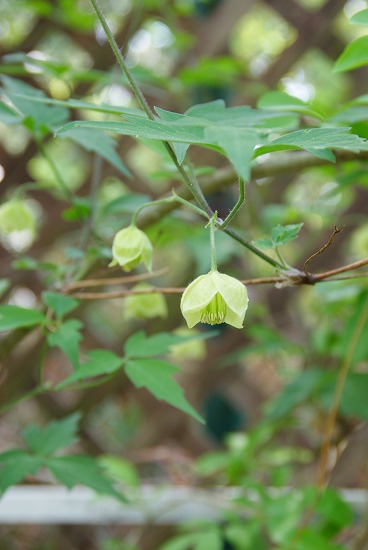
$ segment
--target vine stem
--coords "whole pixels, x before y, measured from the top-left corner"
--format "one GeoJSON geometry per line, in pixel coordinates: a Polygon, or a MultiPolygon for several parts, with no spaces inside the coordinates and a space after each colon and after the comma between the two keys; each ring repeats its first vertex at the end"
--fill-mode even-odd
{"type": "Polygon", "coordinates": [[[216,249],[215,240],[215,234],[216,226],[215,224],[217,216],[217,211],[216,211],[206,227],[209,226],[210,228],[210,239],[211,261],[211,271],[216,271],[217,269],[216,249]]]}
{"type": "Polygon", "coordinates": [[[138,216],[142,210],[148,207],[168,203],[174,202],[178,202],[184,205],[190,209],[195,211],[198,214],[207,218],[208,219],[207,213],[202,209],[182,198],[177,195],[173,189],[171,196],[159,199],[142,204],[135,212],[132,218],[131,225],[137,225],[137,220],[138,216]]]}
{"type": "MultiPolygon", "coordinates": [[[[118,63],[128,80],[133,93],[142,109],[151,120],[155,120],[155,116],[146,99],[128,66],[123,55],[120,50],[112,33],[100,6],[98,0],[90,0],[95,10],[101,24],[118,63]]],[[[214,215],[199,185],[196,180],[192,181],[188,175],[184,167],[180,164],[172,147],[169,142],[163,142],[165,147],[188,188],[198,203],[209,216],[214,215]]]]}
{"type": "Polygon", "coordinates": [[[322,447],[317,472],[316,484],[319,489],[325,487],[328,468],[328,461],[332,438],[338,413],[338,410],[346,380],[352,361],[355,350],[363,330],[368,318],[368,300],[366,302],[359,317],[347,351],[342,363],[338,376],[333,397],[332,405],[328,414],[322,447]]]}

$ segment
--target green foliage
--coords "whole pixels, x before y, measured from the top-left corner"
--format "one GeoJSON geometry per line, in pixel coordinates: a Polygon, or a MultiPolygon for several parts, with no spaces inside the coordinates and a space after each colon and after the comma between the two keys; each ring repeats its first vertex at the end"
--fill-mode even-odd
{"type": "Polygon", "coordinates": [[[298,237],[299,232],[303,225],[303,222],[298,224],[293,224],[285,226],[281,226],[280,224],[272,229],[270,238],[259,239],[254,242],[260,248],[266,250],[272,248],[277,248],[284,245],[298,237]]]}
{"type": "Polygon", "coordinates": [[[49,291],[45,291],[42,296],[44,303],[51,308],[54,312],[58,319],[62,319],[64,316],[72,311],[78,306],[79,302],[75,299],[69,296],[64,295],[49,291]]]}
{"type": "Polygon", "coordinates": [[[76,382],[104,375],[115,373],[123,364],[123,359],[117,356],[112,351],[95,349],[87,355],[87,361],[75,366],[76,370],[73,373],[57,386],[57,389],[61,389],[76,382]]]}
{"type": "Polygon", "coordinates": [[[197,338],[164,333],[155,335],[147,338],[143,331],[139,331],[127,340],[125,347],[126,362],[125,373],[134,385],[138,388],[144,387],[158,399],[162,400],[196,418],[198,421],[203,422],[202,418],[193,408],[188,402],[185,397],[182,389],[179,384],[171,377],[180,370],[173,365],[156,357],[167,354],[174,345],[188,341],[197,338]]]}
{"type": "Polygon", "coordinates": [[[54,453],[77,442],[77,429],[81,414],[77,413],[59,421],[54,421],[42,428],[35,425],[29,425],[23,432],[24,443],[28,446],[29,451],[13,449],[0,454],[0,489],[2,493],[29,474],[35,475],[41,466],[47,468],[59,482],[69,488],[81,484],[91,488],[99,494],[111,496],[122,502],[127,502],[122,494],[114,489],[111,479],[105,475],[95,458],[83,455],[54,456],[54,453]]]}
{"type": "Polygon", "coordinates": [[[79,367],[79,343],[82,338],[80,331],[82,327],[82,323],[78,320],[72,319],[58,325],[53,332],[49,332],[47,339],[48,344],[52,347],[55,346],[62,350],[68,358],[75,369],[79,367]]]}
{"type": "Polygon", "coordinates": [[[32,309],[28,309],[11,305],[2,305],[0,308],[0,332],[4,332],[20,328],[30,327],[42,324],[45,320],[44,315],[39,311],[32,309]]]}

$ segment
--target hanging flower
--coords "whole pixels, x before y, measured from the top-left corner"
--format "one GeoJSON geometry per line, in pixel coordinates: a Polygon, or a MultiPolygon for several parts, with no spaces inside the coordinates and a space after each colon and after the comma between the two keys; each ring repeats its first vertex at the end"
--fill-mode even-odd
{"type": "Polygon", "coordinates": [[[189,285],[184,292],[181,299],[181,311],[190,329],[200,322],[212,325],[217,324],[226,323],[236,328],[242,328],[245,315],[248,305],[248,297],[246,287],[238,280],[225,274],[220,273],[216,270],[211,270],[208,274],[200,276],[189,285]]]}
{"type": "Polygon", "coordinates": [[[112,251],[113,259],[109,266],[120,265],[124,271],[130,271],[138,265],[142,260],[148,270],[152,271],[152,252],[153,248],[150,241],[143,231],[139,229],[134,225],[130,225],[130,226],[121,230],[115,235],[112,247],[112,251]]]}

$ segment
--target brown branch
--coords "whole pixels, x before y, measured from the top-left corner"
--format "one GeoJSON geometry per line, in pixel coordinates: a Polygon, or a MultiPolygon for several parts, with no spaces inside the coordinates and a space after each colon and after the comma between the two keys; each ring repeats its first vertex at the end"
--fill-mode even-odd
{"type": "Polygon", "coordinates": [[[91,287],[127,284],[149,279],[162,275],[168,272],[168,268],[163,268],[153,272],[134,275],[122,277],[115,277],[95,279],[90,279],[71,282],[66,285],[62,290],[67,293],[75,289],[91,287]]]}
{"type": "MultiPolygon", "coordinates": [[[[322,282],[324,279],[332,277],[335,275],[356,269],[363,266],[368,264],[368,258],[365,259],[337,268],[320,274],[312,275],[313,280],[316,282],[322,282]]],[[[356,277],[360,277],[365,275],[356,275],[356,277]]],[[[354,277],[349,277],[352,278],[354,277]]]]}

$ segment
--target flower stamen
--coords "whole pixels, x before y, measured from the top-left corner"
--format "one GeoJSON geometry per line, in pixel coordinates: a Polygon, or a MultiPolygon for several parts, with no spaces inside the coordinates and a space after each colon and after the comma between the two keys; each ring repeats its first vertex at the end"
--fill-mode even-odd
{"type": "Polygon", "coordinates": [[[226,303],[220,294],[216,293],[210,303],[206,306],[201,315],[200,321],[211,325],[220,324],[224,322],[226,315],[226,303]]]}

